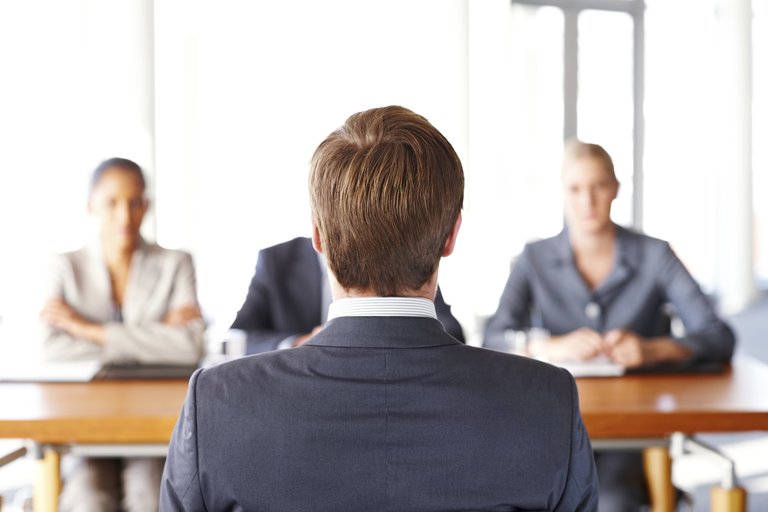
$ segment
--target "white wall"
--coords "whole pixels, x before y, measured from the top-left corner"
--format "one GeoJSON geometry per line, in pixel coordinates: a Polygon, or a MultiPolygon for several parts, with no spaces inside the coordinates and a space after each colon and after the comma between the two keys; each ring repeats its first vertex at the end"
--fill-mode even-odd
{"type": "Polygon", "coordinates": [[[559,181],[559,162],[562,145],[562,16],[559,25],[556,11],[547,9],[542,18],[531,17],[521,6],[513,6],[506,0],[469,2],[470,65],[469,114],[468,207],[468,236],[464,247],[471,270],[465,273],[470,281],[468,305],[480,320],[494,311],[508,274],[512,257],[521,250],[525,242],[538,237],[554,235],[563,226],[559,181]]]}
{"type": "MultiPolygon", "coordinates": [[[[157,201],[159,241],[165,245],[187,247],[194,252],[199,271],[199,292],[208,317],[219,324],[231,322],[245,295],[259,249],[309,232],[310,222],[306,180],[309,160],[316,146],[351,113],[377,106],[401,104],[425,116],[450,139],[461,156],[466,160],[467,116],[467,50],[466,1],[462,0],[439,0],[368,2],[345,0],[310,2],[181,1],[157,2],[157,58],[158,168],[157,201]]],[[[451,296],[451,285],[444,283],[445,294],[451,296]]]]}
{"type": "Polygon", "coordinates": [[[26,1],[0,2],[0,184],[0,231],[4,239],[0,259],[0,358],[5,351],[34,353],[37,346],[37,314],[42,305],[40,291],[46,273],[48,253],[78,248],[90,235],[90,226],[85,214],[89,173],[103,159],[114,156],[130,157],[152,172],[151,93],[152,78],[146,60],[151,41],[144,36],[150,0],[117,0],[112,2],[32,0],[26,1]]]}
{"type": "MultiPolygon", "coordinates": [[[[258,249],[310,231],[306,183],[309,158],[318,143],[354,111],[386,104],[400,103],[426,116],[452,141],[464,162],[467,182],[464,223],[456,254],[444,261],[440,280],[447,298],[471,335],[477,319],[493,312],[513,257],[528,239],[554,234],[562,225],[558,180],[562,107],[558,18],[553,9],[533,18],[507,0],[340,0],[318,1],[154,0],[154,31],[148,26],[150,0],[32,0],[0,3],[0,227],[9,247],[21,244],[22,250],[3,250],[0,259],[0,350],[10,339],[32,344],[47,253],[76,248],[90,235],[84,206],[89,173],[102,158],[119,155],[135,159],[151,172],[156,160],[157,237],[162,244],[192,250],[198,265],[200,297],[207,316],[221,326],[229,323],[244,299],[258,249]],[[147,44],[155,34],[155,60],[147,58],[147,44]],[[154,74],[154,105],[150,86],[154,74]]],[[[711,5],[689,0],[648,0],[647,43],[646,229],[652,234],[669,239],[698,278],[711,285],[716,264],[714,250],[716,130],[729,129],[707,111],[718,99],[712,87],[715,19],[711,5]],[[684,19],[687,37],[677,37],[684,19]]],[[[766,216],[760,189],[754,191],[759,259],[765,265],[766,216]]],[[[765,95],[755,87],[755,141],[765,133],[765,95]]],[[[756,143],[755,179],[765,181],[765,151],[756,143]]],[[[756,83],[765,83],[762,46],[756,44],[756,83]]],[[[760,39],[767,17],[757,2],[754,35],[760,39]]]]}

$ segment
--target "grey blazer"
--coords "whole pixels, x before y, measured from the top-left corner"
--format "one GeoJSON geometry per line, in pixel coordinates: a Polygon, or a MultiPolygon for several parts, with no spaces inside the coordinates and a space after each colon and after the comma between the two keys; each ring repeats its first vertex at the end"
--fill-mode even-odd
{"type": "Polygon", "coordinates": [[[115,321],[110,281],[99,244],[94,242],[77,251],[55,255],[52,260],[45,299],[61,298],[86,319],[105,325],[106,342],[103,346],[84,340],[74,338],[66,332],[43,325],[43,353],[47,360],[99,359],[105,362],[180,363],[186,364],[198,362],[202,354],[204,326],[202,320],[191,322],[183,326],[170,326],[160,322],[168,310],[183,306],[197,304],[195,276],[192,260],[189,254],[181,251],[164,249],[160,246],[143,242],[132,258],[129,279],[122,308],[122,322],[115,321]]]}
{"type": "Polygon", "coordinates": [[[254,355],[195,372],[191,379],[185,403],[172,437],[161,488],[160,511],[244,510],[251,511],[535,511],[594,511],[597,506],[597,486],[591,446],[579,412],[577,390],[573,378],[565,371],[534,360],[463,345],[447,333],[439,321],[429,318],[338,317],[328,322],[323,330],[302,347],[254,355]]]}
{"type": "Polygon", "coordinates": [[[731,358],[735,343],[733,331],[719,318],[705,295],[666,242],[617,226],[617,250],[613,269],[604,282],[595,290],[589,289],[576,269],[567,229],[554,237],[527,244],[513,266],[496,311],[486,324],[484,345],[493,348],[502,347],[505,330],[522,330],[529,327],[542,327],[554,335],[561,335],[585,326],[600,332],[622,327],[645,337],[670,335],[670,323],[663,310],[666,304],[671,304],[684,324],[685,334],[675,340],[693,352],[695,360],[722,361],[731,358]]]}

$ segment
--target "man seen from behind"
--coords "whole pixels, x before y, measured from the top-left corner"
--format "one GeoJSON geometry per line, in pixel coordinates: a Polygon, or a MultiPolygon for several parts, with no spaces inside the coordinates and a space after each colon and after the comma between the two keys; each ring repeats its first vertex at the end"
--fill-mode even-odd
{"type": "Polygon", "coordinates": [[[590,443],[580,416],[576,384],[568,372],[537,361],[461,344],[447,333],[435,316],[434,304],[440,259],[452,254],[461,223],[464,181],[462,165],[449,142],[426,119],[402,107],[393,106],[356,113],[321,143],[312,159],[309,183],[313,218],[313,245],[327,260],[333,299],[325,327],[301,347],[255,355],[195,372],[190,381],[188,394],[171,442],[161,490],[161,510],[360,511],[596,511],[597,485],[590,443]]]}

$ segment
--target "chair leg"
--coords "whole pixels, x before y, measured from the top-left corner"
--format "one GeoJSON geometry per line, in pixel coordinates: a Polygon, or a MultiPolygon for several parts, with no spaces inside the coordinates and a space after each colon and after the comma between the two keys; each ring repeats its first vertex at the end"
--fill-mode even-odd
{"type": "Polygon", "coordinates": [[[711,512],[746,512],[747,495],[745,489],[738,487],[727,489],[720,487],[713,487],[710,492],[711,504],[710,508],[711,512]]]}
{"type": "Polygon", "coordinates": [[[643,456],[645,473],[648,486],[652,512],[673,512],[675,508],[675,491],[672,481],[672,460],[667,447],[657,446],[645,448],[643,452],[643,456]]]}
{"type": "Polygon", "coordinates": [[[61,488],[60,471],[60,453],[52,448],[49,447],[44,449],[43,457],[37,461],[37,472],[35,485],[33,502],[34,506],[34,512],[56,512],[58,509],[58,501],[61,488]]]}

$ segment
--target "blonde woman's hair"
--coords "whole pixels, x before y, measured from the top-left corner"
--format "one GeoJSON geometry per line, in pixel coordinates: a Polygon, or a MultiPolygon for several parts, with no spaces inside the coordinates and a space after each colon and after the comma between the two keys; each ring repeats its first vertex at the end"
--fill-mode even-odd
{"type": "Polygon", "coordinates": [[[563,157],[563,168],[571,162],[585,158],[592,158],[598,160],[609,173],[614,182],[618,182],[616,176],[613,162],[611,157],[603,147],[597,144],[583,142],[575,138],[566,140],[563,157]]]}

